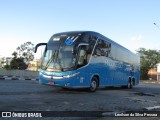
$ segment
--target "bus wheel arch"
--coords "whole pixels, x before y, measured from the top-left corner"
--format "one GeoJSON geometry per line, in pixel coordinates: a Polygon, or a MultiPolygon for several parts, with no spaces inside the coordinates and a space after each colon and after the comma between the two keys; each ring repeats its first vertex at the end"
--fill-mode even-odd
{"type": "Polygon", "coordinates": [[[91,92],[95,92],[99,86],[99,76],[98,75],[94,75],[91,80],[89,90],[91,92]]]}

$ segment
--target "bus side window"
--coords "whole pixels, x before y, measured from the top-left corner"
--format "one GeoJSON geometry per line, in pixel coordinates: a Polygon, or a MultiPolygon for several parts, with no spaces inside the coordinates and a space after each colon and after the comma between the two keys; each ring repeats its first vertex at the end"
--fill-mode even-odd
{"type": "Polygon", "coordinates": [[[79,54],[78,61],[78,65],[79,67],[83,66],[87,64],[87,46],[83,46],[83,45],[79,47],[79,51],[78,56],[79,54]]]}
{"type": "Polygon", "coordinates": [[[109,57],[110,55],[111,48],[111,44],[103,40],[99,39],[97,44],[95,48],[94,55],[99,56],[104,56],[109,57]]]}
{"type": "Polygon", "coordinates": [[[89,63],[89,61],[91,57],[92,52],[94,48],[97,38],[98,37],[86,34],[83,38],[83,41],[89,44],[89,46],[87,46],[86,51],[86,63],[89,63]]]}
{"type": "Polygon", "coordinates": [[[112,44],[108,43],[106,49],[106,57],[111,57],[111,45],[112,44]]]}
{"type": "Polygon", "coordinates": [[[97,38],[97,37],[90,35],[86,34],[88,35],[84,35],[83,40],[85,42],[89,44],[89,46],[87,50],[87,53],[90,54],[91,54],[95,45],[97,38]]]}
{"type": "Polygon", "coordinates": [[[78,52],[79,50],[78,55],[78,67],[84,66],[84,65],[88,64],[91,57],[92,52],[94,48],[97,38],[97,37],[89,35],[85,35],[83,38],[83,41],[89,44],[90,45],[84,45],[80,46],[78,52]]]}

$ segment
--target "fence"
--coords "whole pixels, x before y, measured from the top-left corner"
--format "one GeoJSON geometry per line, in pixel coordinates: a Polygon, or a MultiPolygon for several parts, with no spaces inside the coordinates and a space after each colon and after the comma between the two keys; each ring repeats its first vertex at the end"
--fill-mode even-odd
{"type": "Polygon", "coordinates": [[[24,70],[12,70],[0,69],[0,76],[21,76],[19,77],[23,76],[32,77],[37,77],[39,73],[38,71],[34,71],[24,70]]]}

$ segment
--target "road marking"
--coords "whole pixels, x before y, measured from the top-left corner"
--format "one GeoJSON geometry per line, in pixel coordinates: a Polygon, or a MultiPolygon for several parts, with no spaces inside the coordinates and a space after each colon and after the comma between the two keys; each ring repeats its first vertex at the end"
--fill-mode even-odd
{"type": "Polygon", "coordinates": [[[160,106],[155,106],[153,107],[146,107],[143,109],[150,110],[160,109],[160,106]]]}

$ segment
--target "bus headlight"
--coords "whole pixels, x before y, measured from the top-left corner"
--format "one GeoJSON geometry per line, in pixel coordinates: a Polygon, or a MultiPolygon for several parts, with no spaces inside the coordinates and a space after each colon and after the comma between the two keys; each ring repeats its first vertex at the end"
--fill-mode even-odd
{"type": "Polygon", "coordinates": [[[68,78],[73,77],[79,74],[81,72],[78,72],[76,73],[64,76],[62,77],[64,78],[68,78]]]}

